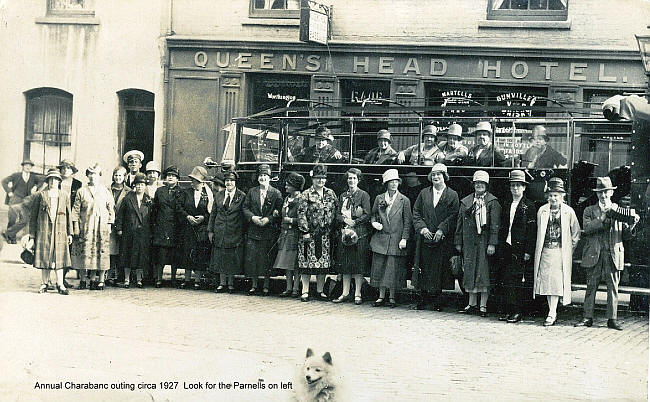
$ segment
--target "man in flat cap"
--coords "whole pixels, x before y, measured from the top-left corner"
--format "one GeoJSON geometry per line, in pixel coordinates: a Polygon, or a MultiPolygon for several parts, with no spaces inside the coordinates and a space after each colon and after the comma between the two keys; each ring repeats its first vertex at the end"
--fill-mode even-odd
{"type": "Polygon", "coordinates": [[[2,186],[6,193],[5,204],[10,206],[9,218],[8,222],[7,231],[2,234],[8,243],[16,243],[16,234],[28,223],[29,217],[29,212],[25,216],[25,212],[29,211],[31,198],[27,200],[29,205],[25,205],[26,209],[20,206],[28,196],[37,192],[40,183],[36,176],[30,172],[34,165],[30,159],[25,159],[21,164],[21,171],[12,174],[4,178],[1,182],[2,186]],[[10,208],[13,204],[17,208],[10,208]]]}

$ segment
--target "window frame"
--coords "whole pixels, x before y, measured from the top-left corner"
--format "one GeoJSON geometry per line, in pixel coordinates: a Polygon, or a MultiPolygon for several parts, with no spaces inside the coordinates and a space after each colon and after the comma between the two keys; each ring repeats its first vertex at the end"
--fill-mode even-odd
{"type": "Polygon", "coordinates": [[[569,0],[566,0],[567,2],[566,8],[562,10],[537,10],[533,9],[521,10],[504,9],[506,10],[493,9],[494,0],[488,0],[486,18],[487,20],[510,21],[567,21],[568,19],[569,0]]]}
{"type": "Polygon", "coordinates": [[[66,17],[95,17],[95,0],[85,0],[88,4],[88,8],[78,9],[59,9],[53,8],[53,0],[47,0],[47,16],[66,17]]]}
{"type": "Polygon", "coordinates": [[[266,18],[289,19],[300,19],[301,1],[299,1],[299,7],[296,9],[261,9],[255,8],[255,0],[249,0],[249,18],[266,18]]]}

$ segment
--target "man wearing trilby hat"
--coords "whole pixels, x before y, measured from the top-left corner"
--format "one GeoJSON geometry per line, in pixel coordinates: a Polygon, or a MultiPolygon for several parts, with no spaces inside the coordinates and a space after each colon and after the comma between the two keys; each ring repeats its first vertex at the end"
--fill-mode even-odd
{"type": "Polygon", "coordinates": [[[128,168],[128,173],[125,179],[125,182],[127,186],[133,189],[134,185],[135,175],[140,172],[142,166],[142,162],[144,158],[144,154],[140,151],[136,150],[131,150],[123,155],[123,161],[127,164],[128,168]]]}
{"type": "Polygon", "coordinates": [[[592,327],[596,292],[601,279],[604,278],[607,288],[607,327],[617,330],[623,330],[617,320],[618,288],[621,272],[624,268],[624,254],[623,239],[636,224],[639,218],[634,214],[631,222],[624,222],[614,217],[613,213],[619,206],[610,200],[616,188],[609,177],[598,177],[595,191],[598,197],[598,203],[585,208],[583,215],[583,229],[585,237],[585,243],[582,255],[582,266],[587,269],[587,287],[584,304],[584,318],[575,325],[592,327]]]}

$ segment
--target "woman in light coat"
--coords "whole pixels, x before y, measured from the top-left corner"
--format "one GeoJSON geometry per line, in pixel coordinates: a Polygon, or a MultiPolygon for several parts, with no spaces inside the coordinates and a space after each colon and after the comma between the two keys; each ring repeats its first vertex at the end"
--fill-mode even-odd
{"type": "Polygon", "coordinates": [[[371,272],[371,286],[379,288],[379,297],[373,305],[377,307],[384,305],[386,298],[386,289],[389,289],[389,307],[396,307],[395,294],[397,289],[401,289],[405,284],[405,268],[407,240],[410,235],[412,220],[410,200],[397,190],[401,180],[396,169],[390,169],[383,173],[382,179],[387,191],[379,195],[375,199],[371,213],[371,223],[376,232],[369,243],[373,254],[371,272]]]}
{"type": "Polygon", "coordinates": [[[534,264],[534,289],[533,298],[537,295],[546,296],[550,311],[543,326],[550,326],[555,324],[557,315],[556,309],[560,297],[564,306],[571,303],[571,285],[572,255],[580,237],[580,226],[574,210],[563,202],[565,193],[563,181],[559,178],[551,178],[548,182],[546,192],[548,203],[542,206],[537,213],[537,234],[534,264]]]}
{"type": "Polygon", "coordinates": [[[81,279],[79,287],[83,290],[87,276],[93,279],[89,286],[91,290],[103,290],[106,270],[110,269],[110,239],[111,227],[115,219],[114,199],[110,191],[98,182],[101,174],[101,168],[96,163],[85,171],[89,182],[77,192],[72,213],[72,220],[74,233],[79,236],[82,246],[82,257],[83,264],[80,274],[81,279]]]}

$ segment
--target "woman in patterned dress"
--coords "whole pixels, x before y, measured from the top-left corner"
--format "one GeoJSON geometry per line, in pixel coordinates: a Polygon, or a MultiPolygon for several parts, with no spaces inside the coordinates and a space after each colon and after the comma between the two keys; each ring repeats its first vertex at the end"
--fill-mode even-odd
{"type": "Polygon", "coordinates": [[[337,197],[333,190],[325,187],[327,172],[326,166],[319,164],[314,166],[310,174],[312,178],[312,186],[301,194],[298,204],[298,228],[302,234],[298,246],[298,267],[301,274],[302,290],[301,301],[309,301],[309,284],[311,275],[315,274],[317,278],[317,291],[319,299],[326,300],[327,296],[323,291],[325,279],[331,265],[330,250],[330,232],[338,206],[337,197]]]}

